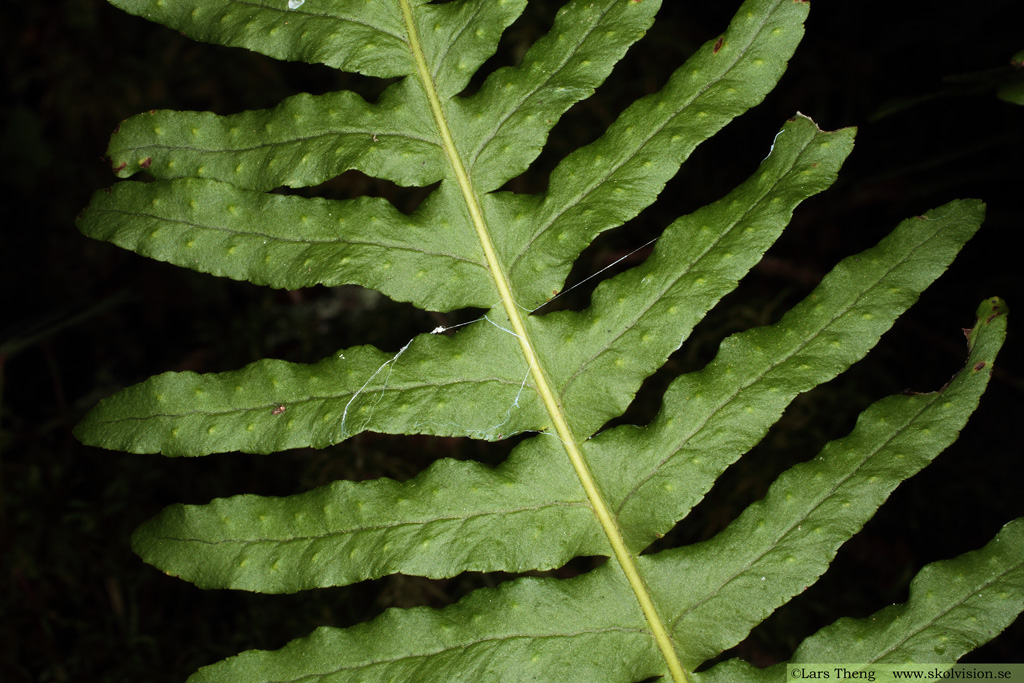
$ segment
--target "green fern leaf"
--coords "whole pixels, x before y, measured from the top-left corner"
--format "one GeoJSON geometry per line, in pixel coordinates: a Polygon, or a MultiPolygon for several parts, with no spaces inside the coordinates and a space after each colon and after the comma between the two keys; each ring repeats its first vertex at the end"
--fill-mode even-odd
{"type": "MultiPolygon", "coordinates": [[[[899,669],[907,664],[949,664],[987,641],[990,633],[1002,631],[1018,616],[1024,595],[1024,524],[1018,519],[1006,525],[993,540],[982,549],[924,567],[911,584],[909,601],[891,606],[863,619],[841,619],[805,640],[789,663],[793,665],[854,662],[861,666],[899,669]]],[[[784,677],[786,664],[757,669],[737,659],[732,659],[693,677],[701,683],[767,683],[784,677]]]]}
{"type": "MultiPolygon", "coordinates": [[[[284,593],[402,574],[439,578],[474,571],[518,573],[557,568],[582,555],[609,559],[576,579],[520,578],[474,593],[446,609],[393,610],[351,629],[322,628],[276,652],[249,652],[199,671],[193,681],[394,680],[762,680],[773,674],[733,660],[694,674],[825,572],[839,547],[862,527],[894,489],[952,443],[979,401],[1005,333],[1005,304],[994,298],[980,307],[965,368],[938,393],[884,398],[864,412],[851,434],[778,477],[766,496],[708,542],[644,554],[700,501],[727,468],[759,442],[796,396],[837,376],[862,357],[949,264],[982,222],[984,206],[959,200],[903,222],[877,246],[842,262],[776,324],[731,335],[708,366],[673,380],[653,423],[605,428],[628,409],[638,391],[778,238],[800,202],[830,186],[853,145],[853,130],[824,132],[803,114],[786,121],[757,170],[727,196],[669,224],[646,262],[599,283],[586,309],[543,314],[538,310],[565,285],[571,266],[598,234],[623,225],[652,203],[694,149],[771,91],[801,37],[808,3],[790,0],[746,0],[726,31],[679,67],[661,90],[629,105],[599,139],[562,159],[543,193],[526,196],[501,189],[532,165],[561,115],[596,89],[654,20],[658,0],[570,1],[517,65],[495,70],[472,95],[466,89],[526,0],[305,0],[112,0],[113,4],[201,40],[395,80],[373,104],[350,92],[293,96],[272,109],[233,114],[157,111],[123,122],[107,152],[122,179],[144,170],[150,181],[127,180],[96,194],[77,224],[85,234],[181,267],[279,288],[357,284],[430,311],[483,308],[480,318],[452,329],[425,330],[394,353],[358,345],[311,365],[266,359],[229,373],[164,373],[100,401],[75,430],[85,444],[137,453],[188,456],[334,446],[361,432],[454,436],[489,441],[525,435],[500,467],[443,459],[410,480],[339,481],[286,499],[248,495],[168,508],[137,530],[132,546],[145,561],[201,587],[284,593]],[[283,187],[313,187],[351,169],[404,186],[433,187],[417,210],[404,214],[383,198],[332,200],[272,192],[283,187]]],[[[804,642],[793,662],[835,657],[835,644],[857,632],[859,662],[930,661],[941,631],[964,609],[978,615],[934,661],[951,662],[1007,625],[1024,606],[1018,576],[1024,554],[1015,522],[986,550],[922,570],[907,604],[881,613],[878,623],[841,621],[804,642]]]]}

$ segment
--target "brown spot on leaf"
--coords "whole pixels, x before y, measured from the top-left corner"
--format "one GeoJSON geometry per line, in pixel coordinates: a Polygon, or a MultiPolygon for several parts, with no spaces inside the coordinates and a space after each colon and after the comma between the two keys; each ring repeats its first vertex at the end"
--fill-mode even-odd
{"type": "Polygon", "coordinates": [[[275,408],[274,409],[271,414],[275,416],[283,413],[287,410],[285,405],[280,405],[275,408]]]}
{"type": "Polygon", "coordinates": [[[139,164],[140,168],[145,169],[147,168],[151,165],[152,161],[152,157],[148,157],[143,160],[139,162],[139,164]]]}
{"type": "Polygon", "coordinates": [[[717,53],[721,48],[723,44],[724,38],[725,37],[719,37],[715,44],[713,48],[713,53],[717,53]]]}
{"type": "Polygon", "coordinates": [[[976,372],[981,370],[985,368],[986,366],[986,362],[984,361],[980,361],[973,366],[973,370],[976,372]]]}
{"type": "Polygon", "coordinates": [[[1003,314],[1004,312],[1003,308],[998,304],[998,300],[992,301],[993,305],[993,311],[991,315],[986,319],[986,323],[990,323],[996,318],[1003,314]]]}
{"type": "Polygon", "coordinates": [[[126,162],[122,161],[119,165],[113,168],[113,171],[116,173],[121,171],[127,166],[126,162]]]}

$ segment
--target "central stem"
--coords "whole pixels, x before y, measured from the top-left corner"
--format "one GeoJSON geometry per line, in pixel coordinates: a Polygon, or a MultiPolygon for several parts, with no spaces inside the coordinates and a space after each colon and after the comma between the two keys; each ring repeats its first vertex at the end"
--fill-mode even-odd
{"type": "Polygon", "coordinates": [[[564,412],[538,359],[521,312],[514,299],[508,279],[497,256],[477,195],[456,147],[422,49],[408,0],[400,0],[411,51],[447,156],[458,183],[508,319],[517,338],[538,392],[597,518],[612,548],[613,553],[638,601],[675,683],[688,683],[688,679],[668,633],[655,607],[652,597],[639,572],[635,557],[626,546],[623,535],[599,489],[566,418],[564,412]]]}

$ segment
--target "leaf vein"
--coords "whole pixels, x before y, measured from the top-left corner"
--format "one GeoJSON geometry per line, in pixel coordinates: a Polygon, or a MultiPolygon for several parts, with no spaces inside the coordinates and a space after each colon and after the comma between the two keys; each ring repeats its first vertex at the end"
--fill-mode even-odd
{"type": "Polygon", "coordinates": [[[793,531],[813,516],[814,512],[865,467],[871,459],[878,455],[884,448],[904,434],[909,427],[926,411],[930,408],[941,394],[933,393],[917,412],[907,418],[902,426],[897,429],[884,441],[871,451],[862,455],[861,462],[820,496],[807,510],[802,516],[796,519],[778,534],[776,539],[772,542],[760,553],[752,558],[717,588],[714,593],[710,593],[678,615],[673,621],[673,630],[678,621],[691,612],[715,597],[728,585],[742,575],[776,549],[793,531]]]}
{"type": "MultiPolygon", "coordinates": [[[[578,192],[576,196],[566,201],[560,209],[539,225],[530,237],[524,241],[523,246],[517,254],[512,257],[509,271],[514,270],[532,247],[534,242],[568,211],[581,203],[596,190],[605,186],[613,174],[638,156],[643,149],[661,132],[671,123],[680,116],[705,92],[726,78],[746,54],[767,24],[767,18],[772,12],[765,12],[765,19],[760,20],[760,27],[752,36],[748,44],[739,49],[733,62],[719,77],[708,82],[692,96],[685,101],[659,125],[649,130],[649,134],[630,152],[610,167],[603,175],[593,176],[590,185],[578,192]]],[[[546,198],[550,197],[550,190],[546,198]]]]}
{"type": "Polygon", "coordinates": [[[250,539],[230,539],[210,540],[198,538],[161,535],[153,535],[154,539],[186,543],[196,543],[212,546],[234,545],[253,546],[277,544],[302,543],[367,532],[392,530],[410,527],[426,527],[434,523],[463,522],[494,516],[530,513],[555,508],[568,508],[589,507],[589,503],[584,500],[579,501],[553,501],[531,506],[503,508],[496,508],[464,515],[441,516],[417,520],[407,520],[386,524],[370,524],[329,531],[324,533],[311,535],[271,537],[265,532],[260,531],[261,537],[250,539]]]}
{"type": "Polygon", "coordinates": [[[212,417],[230,415],[243,415],[254,412],[272,410],[283,404],[292,407],[310,403],[335,401],[363,394],[380,394],[394,392],[414,391],[427,389],[448,388],[458,385],[481,385],[491,383],[512,386],[520,384],[519,380],[514,381],[501,378],[483,378],[470,380],[462,379],[454,381],[440,382],[407,383],[364,391],[363,388],[348,392],[333,395],[313,396],[293,400],[284,398],[256,406],[241,409],[213,411],[196,410],[177,413],[152,413],[142,416],[128,416],[104,420],[103,424],[118,424],[128,422],[139,422],[151,419],[160,419],[181,418],[199,415],[212,417]]]}
{"type": "Polygon", "coordinates": [[[403,44],[408,44],[401,34],[392,32],[368,22],[350,17],[314,12],[298,8],[294,9],[283,9],[278,6],[244,0],[228,0],[229,3],[258,8],[262,10],[274,11],[284,15],[303,15],[338,21],[342,23],[349,23],[362,26],[379,32],[394,38],[403,44]]]}
{"type": "Polygon", "coordinates": [[[477,161],[487,148],[498,136],[505,125],[524,105],[546,87],[559,75],[586,40],[596,30],[601,19],[611,11],[611,4],[601,14],[598,21],[594,21],[591,27],[577,42],[573,49],[564,51],[564,58],[557,68],[548,71],[549,76],[537,82],[535,87],[525,92],[519,100],[505,107],[505,113],[495,124],[490,133],[483,137],[481,143],[468,160],[468,168],[474,169],[477,161]]]}
{"type": "MultiPolygon", "coordinates": [[[[571,386],[585,371],[594,362],[633,329],[637,322],[647,315],[661,300],[667,292],[681,280],[696,269],[705,258],[742,223],[761,206],[770,193],[770,185],[753,204],[741,214],[735,217],[718,238],[711,243],[683,270],[679,272],[677,276],[666,281],[659,294],[652,296],[644,306],[631,306],[630,310],[635,312],[628,322],[621,325],[621,331],[613,337],[593,355],[581,361],[579,367],[565,382],[561,391],[562,395],[566,394],[571,386]]],[[[795,168],[800,158],[797,154],[789,169],[783,175],[779,182],[795,168]]],[[[808,140],[799,151],[805,150],[810,143],[808,140]]]]}
{"type": "Polygon", "coordinates": [[[694,427],[688,435],[680,441],[680,446],[660,460],[648,475],[639,480],[625,495],[616,510],[617,514],[648,481],[655,477],[666,464],[683,450],[683,445],[703,428],[742,393],[793,358],[822,335],[833,325],[842,319],[877,287],[893,272],[910,260],[914,253],[925,246],[928,242],[937,237],[939,233],[935,233],[919,243],[900,260],[890,265],[871,286],[864,289],[850,302],[830,318],[828,322],[810,335],[794,349],[763,368],[762,372],[756,375],[744,384],[739,386],[714,409],[707,412],[704,420],[694,427]]]}
{"type": "Polygon", "coordinates": [[[418,247],[381,241],[359,240],[348,238],[320,239],[299,239],[289,238],[252,231],[237,230],[221,226],[202,224],[192,222],[181,219],[174,219],[141,212],[133,212],[117,209],[95,209],[95,213],[109,213],[151,219],[163,222],[216,232],[257,239],[261,238],[287,244],[304,244],[322,246],[346,244],[356,246],[372,246],[385,247],[389,249],[418,253],[430,256],[449,258],[482,268],[486,271],[486,265],[472,259],[454,253],[433,251],[418,247]]]}
{"type": "Polygon", "coordinates": [[[409,140],[423,143],[440,148],[443,147],[438,141],[404,132],[384,131],[371,126],[366,128],[340,129],[334,129],[313,135],[289,138],[285,140],[262,143],[254,146],[218,149],[206,148],[191,145],[147,144],[122,148],[118,153],[126,149],[141,150],[189,151],[205,155],[234,154],[250,152],[277,147],[313,142],[330,137],[357,136],[366,136],[371,139],[375,136],[378,140],[383,137],[389,137],[409,140]]]}
{"type": "Polygon", "coordinates": [[[617,633],[615,632],[649,634],[647,629],[624,627],[603,627],[605,628],[579,629],[574,631],[554,632],[545,634],[527,633],[519,633],[504,635],[499,637],[479,638],[470,643],[454,645],[391,658],[381,659],[355,665],[338,667],[330,670],[297,678],[273,681],[267,683],[292,683],[304,680],[317,680],[336,673],[365,669],[378,665],[387,665],[414,659],[424,659],[454,651],[465,651],[472,647],[524,639],[534,641],[549,639],[571,639],[590,634],[617,633]]]}

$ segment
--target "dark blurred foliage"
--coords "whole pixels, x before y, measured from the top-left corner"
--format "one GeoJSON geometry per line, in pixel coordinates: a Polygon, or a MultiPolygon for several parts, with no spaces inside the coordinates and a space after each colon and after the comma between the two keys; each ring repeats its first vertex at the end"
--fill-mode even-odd
{"type": "MultiPolygon", "coordinates": [[[[365,342],[396,350],[413,335],[460,316],[434,316],[354,288],[274,291],[188,272],[81,238],[72,221],[94,190],[114,182],[103,156],[108,135],[121,119],[153,107],[227,112],[271,106],[289,94],[352,88],[373,99],[382,85],[315,66],[279,63],[252,53],[191,42],[175,32],[126,15],[98,0],[52,0],[46,3],[3,3],[0,37],[5,53],[0,123],[5,214],[0,262],[4,279],[0,349],[0,681],[180,681],[198,667],[251,647],[275,648],[321,624],[349,625],[372,617],[389,606],[444,605],[505,577],[469,574],[440,582],[398,576],[358,586],[282,597],[198,590],[142,564],[128,549],[131,530],[163,506],[244,492],[285,495],[339,478],[410,477],[439,457],[499,460],[510,450],[450,439],[362,436],[328,451],[173,460],[84,449],[69,434],[76,421],[101,396],[163,370],[220,371],[267,356],[307,362],[349,345],[365,342]]],[[[800,110],[826,129],[859,125],[858,145],[834,188],[804,205],[778,245],[644,389],[626,419],[649,419],[670,377],[708,362],[724,334],[776,320],[840,258],[873,244],[900,220],[957,197],[980,197],[990,204],[986,225],[945,275],[867,358],[840,378],[800,398],[756,450],[725,475],[709,496],[665,541],[677,544],[710,537],[763,492],[778,473],[849,430],[858,412],[881,395],[942,387],[966,356],[962,333],[983,297],[1002,295],[1011,305],[1011,333],[981,407],[957,444],[897,491],[865,529],[842,549],[827,577],[764,622],[735,652],[760,666],[787,658],[802,638],[841,615],[862,616],[906,597],[908,581],[923,564],[978,547],[1024,508],[1020,493],[1022,350],[1013,308],[1022,304],[1020,249],[1012,241],[1024,224],[1020,192],[1024,154],[1024,109],[996,99],[995,90],[1016,76],[1008,61],[1021,45],[1019,1],[1003,0],[971,4],[914,0],[884,4],[815,0],[803,44],[775,93],[696,152],[658,202],[627,228],[599,239],[580,259],[569,283],[580,281],[641,245],[675,217],[722,195],[754,170],[784,120],[800,110]]],[[[671,68],[725,27],[734,3],[674,1],[662,8],[661,20],[591,100],[578,106],[556,127],[535,171],[509,183],[518,192],[542,189],[550,169],[570,150],[595,138],[631,100],[659,88],[671,68]]],[[[536,1],[509,31],[488,69],[513,62],[551,23],[556,3],[536,1]]],[[[334,197],[371,191],[408,208],[423,196],[351,172],[319,189],[334,197]]],[[[1017,661],[1024,650],[1019,624],[970,657],[972,661],[1017,661]]],[[[585,306],[592,281],[558,301],[562,306],[585,306]]],[[[640,250],[606,275],[639,262],[649,251],[640,250]]],[[[580,560],[559,575],[587,569],[580,560]]]]}

